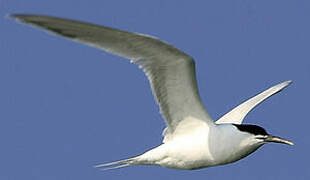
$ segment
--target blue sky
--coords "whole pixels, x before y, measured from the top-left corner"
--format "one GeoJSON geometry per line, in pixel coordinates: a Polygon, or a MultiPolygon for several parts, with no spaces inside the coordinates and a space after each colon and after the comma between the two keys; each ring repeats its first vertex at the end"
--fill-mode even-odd
{"type": "Polygon", "coordinates": [[[310,1],[269,0],[251,1],[236,0],[198,1],[150,1],[136,0],[126,1],[116,0],[112,1],[100,0],[87,1],[79,0],[55,0],[51,1],[33,0],[0,0],[0,25],[2,34],[0,44],[1,53],[0,70],[0,143],[0,180],[29,179],[35,180],[96,179],[212,179],[310,179],[309,158],[309,109],[310,75],[309,33],[310,1]],[[153,99],[147,79],[138,68],[123,59],[89,47],[69,41],[17,23],[5,17],[9,13],[25,13],[44,14],[76,19],[155,36],[170,43],[194,57],[197,67],[197,76],[200,92],[204,103],[212,117],[216,119],[246,99],[271,86],[285,80],[293,80],[293,84],[283,91],[260,105],[246,117],[245,123],[261,125],[271,134],[278,135],[292,140],[296,145],[292,147],[278,144],[266,145],[250,156],[233,164],[193,171],[175,170],[152,166],[139,166],[110,171],[101,171],[92,167],[94,164],[122,159],[139,154],[161,143],[161,132],[165,125],[158,112],[158,108],[153,99]]]}

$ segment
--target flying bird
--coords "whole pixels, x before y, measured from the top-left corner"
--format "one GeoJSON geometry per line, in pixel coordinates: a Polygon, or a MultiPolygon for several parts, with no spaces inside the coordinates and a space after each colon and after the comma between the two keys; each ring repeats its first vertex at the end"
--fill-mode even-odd
{"type": "Polygon", "coordinates": [[[279,92],[291,83],[291,81],[286,81],[276,85],[247,100],[227,113],[217,121],[213,121],[203,105],[198,91],[195,72],[195,64],[193,58],[182,51],[163,41],[151,36],[137,33],[128,32],[108,27],[67,19],[42,15],[13,14],[8,17],[14,18],[20,22],[29,24],[60,36],[101,49],[107,52],[130,59],[132,63],[137,64],[145,73],[149,80],[154,97],[160,108],[160,111],[167,126],[163,132],[163,140],[162,144],[138,156],[110,163],[100,164],[94,167],[102,167],[106,169],[112,169],[135,165],[158,165],[169,168],[190,170],[215,166],[231,163],[239,160],[252,153],[263,145],[272,142],[293,145],[291,141],[275,136],[271,135],[263,128],[256,125],[242,124],[244,118],[253,108],[269,97],[279,92]]]}

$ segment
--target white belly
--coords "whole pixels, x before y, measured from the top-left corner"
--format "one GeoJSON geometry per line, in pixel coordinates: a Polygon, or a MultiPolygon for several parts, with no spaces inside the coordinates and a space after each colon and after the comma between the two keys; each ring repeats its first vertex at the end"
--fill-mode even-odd
{"type": "Polygon", "coordinates": [[[147,152],[140,156],[141,160],[144,161],[144,164],[154,164],[159,165],[165,167],[177,169],[196,169],[211,166],[214,164],[213,158],[210,152],[208,144],[208,129],[205,127],[201,127],[192,131],[193,133],[185,134],[181,136],[178,136],[170,141],[155,148],[147,152]]]}
{"type": "Polygon", "coordinates": [[[225,164],[234,162],[248,155],[253,152],[263,144],[257,144],[252,145],[253,138],[248,134],[238,131],[233,125],[223,125],[216,127],[210,127],[202,123],[200,126],[191,126],[194,128],[180,128],[173,134],[171,134],[165,143],[137,157],[137,164],[146,164],[159,165],[165,167],[177,169],[196,169],[225,164]]]}

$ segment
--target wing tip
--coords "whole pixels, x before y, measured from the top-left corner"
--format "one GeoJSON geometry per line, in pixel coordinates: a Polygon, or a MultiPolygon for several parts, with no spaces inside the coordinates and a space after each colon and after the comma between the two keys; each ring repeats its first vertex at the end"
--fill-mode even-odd
{"type": "Polygon", "coordinates": [[[27,23],[31,23],[39,21],[43,18],[56,18],[52,16],[41,15],[31,14],[15,13],[17,14],[13,13],[12,14],[8,14],[7,13],[6,18],[13,19],[19,22],[27,23]]]}
{"type": "Polygon", "coordinates": [[[277,91],[279,91],[290,85],[293,81],[292,80],[289,80],[285,81],[281,83],[279,83],[279,84],[274,86],[275,88],[279,88],[279,90],[277,91]]]}
{"type": "Polygon", "coordinates": [[[14,14],[8,14],[4,17],[11,19],[17,19],[17,20],[21,17],[26,16],[23,14],[16,14],[12,13],[14,14]]]}
{"type": "Polygon", "coordinates": [[[287,85],[289,85],[294,81],[290,80],[285,81],[283,83],[287,85]]]}
{"type": "Polygon", "coordinates": [[[27,17],[33,16],[29,14],[16,14],[12,13],[14,14],[8,14],[4,17],[8,19],[13,19],[19,22],[27,22],[27,17]]]}

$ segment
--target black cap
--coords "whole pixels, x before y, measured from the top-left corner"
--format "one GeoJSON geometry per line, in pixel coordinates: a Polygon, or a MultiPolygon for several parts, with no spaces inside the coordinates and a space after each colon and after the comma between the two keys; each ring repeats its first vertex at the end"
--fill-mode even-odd
{"type": "Polygon", "coordinates": [[[256,125],[244,124],[232,124],[235,126],[241,131],[250,133],[256,135],[269,135],[264,128],[261,127],[256,125]]]}

